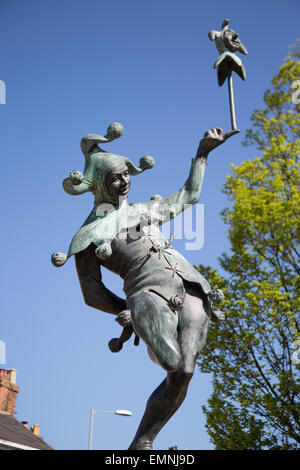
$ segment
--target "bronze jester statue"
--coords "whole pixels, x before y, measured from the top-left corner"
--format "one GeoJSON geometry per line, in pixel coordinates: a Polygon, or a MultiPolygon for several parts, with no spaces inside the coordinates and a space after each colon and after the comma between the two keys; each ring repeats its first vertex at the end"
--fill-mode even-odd
{"type": "Polygon", "coordinates": [[[181,190],[166,197],[155,195],[147,202],[132,204],[127,202],[131,181],[130,177],[153,167],[154,161],[151,156],[142,157],[138,168],[126,157],[109,153],[101,149],[98,144],[109,142],[121,136],[124,128],[118,122],[109,126],[106,136],[87,134],[80,143],[85,157],[84,172],[74,171],[63,182],[64,190],[71,195],[78,195],[90,191],[95,195],[94,207],[86,220],[73,238],[67,255],[54,253],[51,259],[55,266],[62,266],[73,254],[85,303],[99,310],[117,315],[117,321],[124,327],[120,338],[111,340],[109,346],[112,352],[118,352],[133,332],[146,343],[151,359],[165,369],[167,376],[150,397],[138,429],[129,449],[134,450],[151,449],[154,438],[183,402],[194,371],[196,361],[205,343],[209,322],[222,320],[222,312],[213,310],[212,303],[222,299],[222,291],[211,289],[209,283],[185,258],[172,247],[172,240],[166,240],[158,226],[179,215],[188,205],[195,204],[199,199],[209,152],[240,131],[236,130],[225,133],[218,127],[206,132],[192,161],[189,175],[181,190]],[[123,278],[126,299],[120,299],[102,283],[101,265],[123,278]]]}

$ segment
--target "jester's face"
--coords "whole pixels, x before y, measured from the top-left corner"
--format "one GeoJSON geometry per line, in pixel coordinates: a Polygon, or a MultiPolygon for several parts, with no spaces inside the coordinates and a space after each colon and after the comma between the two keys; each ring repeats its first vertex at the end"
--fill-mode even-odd
{"type": "Polygon", "coordinates": [[[131,181],[128,170],[127,166],[125,164],[121,164],[111,169],[111,170],[106,177],[106,184],[110,194],[117,199],[119,197],[127,197],[129,192],[131,181]]]}
{"type": "Polygon", "coordinates": [[[223,35],[223,40],[225,45],[231,52],[235,52],[238,51],[241,45],[240,40],[238,35],[239,34],[234,31],[229,29],[225,31],[223,35]]]}

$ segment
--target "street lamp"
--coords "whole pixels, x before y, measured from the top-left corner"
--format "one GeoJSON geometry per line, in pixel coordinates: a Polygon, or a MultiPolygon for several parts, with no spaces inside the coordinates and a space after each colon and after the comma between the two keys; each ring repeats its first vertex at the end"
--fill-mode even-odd
{"type": "Polygon", "coordinates": [[[132,415],[131,411],[127,410],[116,410],[112,411],[108,410],[103,410],[91,409],[90,416],[90,420],[89,439],[89,445],[88,450],[91,450],[92,446],[92,438],[93,430],[94,414],[97,413],[107,413],[119,415],[124,416],[132,416],[132,415]]]}

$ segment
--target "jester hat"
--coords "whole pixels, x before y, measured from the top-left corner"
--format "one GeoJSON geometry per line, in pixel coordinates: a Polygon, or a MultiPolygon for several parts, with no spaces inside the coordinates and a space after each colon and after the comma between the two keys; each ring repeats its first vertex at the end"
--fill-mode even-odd
{"type": "MultiPolygon", "coordinates": [[[[89,191],[93,193],[95,197],[95,202],[94,207],[90,214],[82,226],[73,238],[67,255],[58,252],[53,254],[51,258],[52,263],[57,267],[62,266],[70,256],[83,250],[92,242],[99,246],[104,242],[104,235],[100,238],[99,233],[103,233],[112,232],[109,229],[109,219],[111,219],[112,215],[104,223],[104,219],[109,213],[100,213],[96,211],[100,204],[109,204],[115,207],[119,206],[119,201],[114,200],[106,185],[106,176],[111,169],[122,164],[126,165],[130,175],[136,175],[154,166],[154,158],[148,155],[141,158],[139,167],[135,166],[130,159],[124,156],[112,154],[105,151],[98,147],[98,143],[107,143],[121,136],[124,130],[120,123],[114,122],[108,127],[106,136],[95,134],[89,134],[83,137],[81,141],[81,148],[85,157],[85,165],[83,174],[77,170],[72,171],[69,176],[63,180],[63,187],[66,192],[71,195],[78,195],[89,191]],[[95,239],[95,233],[97,233],[97,239],[95,239]]],[[[118,233],[111,233],[108,238],[111,239],[118,233]]]]}

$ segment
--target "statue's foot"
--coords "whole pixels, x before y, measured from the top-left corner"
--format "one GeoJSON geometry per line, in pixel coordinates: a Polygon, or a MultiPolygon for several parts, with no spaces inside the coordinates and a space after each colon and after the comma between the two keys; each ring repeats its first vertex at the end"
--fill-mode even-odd
{"type": "Polygon", "coordinates": [[[152,450],[152,442],[147,440],[140,440],[140,441],[132,443],[128,450],[152,450]]]}
{"type": "Polygon", "coordinates": [[[124,327],[128,327],[131,326],[131,314],[130,310],[122,310],[118,315],[115,320],[116,321],[122,326],[124,327]]]}

